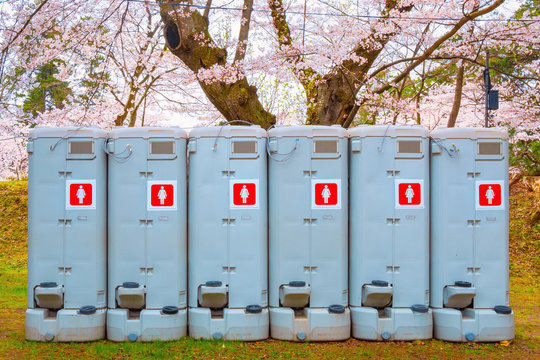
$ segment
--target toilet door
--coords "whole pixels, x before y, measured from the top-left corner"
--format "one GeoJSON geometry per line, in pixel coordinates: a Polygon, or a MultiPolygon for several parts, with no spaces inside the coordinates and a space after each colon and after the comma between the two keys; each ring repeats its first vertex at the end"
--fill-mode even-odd
{"type": "Polygon", "coordinates": [[[234,175],[229,166],[229,159],[228,140],[221,138],[191,138],[189,142],[189,167],[188,204],[189,210],[188,259],[189,307],[198,307],[198,288],[208,281],[221,281],[224,286],[229,285],[229,237],[228,230],[230,218],[228,198],[229,186],[229,181],[234,175]]]}
{"type": "Polygon", "coordinates": [[[348,140],[335,137],[314,137],[312,142],[311,155],[311,166],[310,197],[311,213],[310,254],[311,294],[310,307],[327,307],[333,304],[347,306],[348,302],[348,172],[347,156],[348,152],[348,140]]]}
{"type": "Polygon", "coordinates": [[[292,281],[305,281],[308,286],[310,282],[309,266],[311,265],[310,252],[311,213],[310,202],[311,167],[310,152],[311,141],[304,137],[281,137],[269,139],[269,148],[272,155],[268,160],[270,169],[269,186],[269,231],[270,239],[269,250],[270,305],[275,307],[279,306],[279,287],[292,281]]]}
{"type": "Polygon", "coordinates": [[[396,171],[394,178],[392,203],[394,208],[393,241],[393,284],[394,290],[393,307],[409,307],[414,304],[429,304],[429,216],[429,143],[427,139],[406,137],[399,137],[395,140],[394,167],[396,171]]]}
{"type": "MultiPolygon", "coordinates": [[[[67,140],[66,155],[66,170],[69,175],[66,179],[66,214],[64,251],[64,263],[65,285],[64,308],[79,308],[85,305],[97,306],[98,290],[104,291],[105,289],[98,289],[99,276],[103,273],[96,268],[103,253],[99,251],[107,236],[105,227],[98,222],[98,216],[104,216],[107,206],[105,198],[97,195],[106,191],[105,172],[106,163],[102,149],[104,139],[79,138],[67,140]]],[[[103,306],[103,298],[100,305],[103,306]]]]}
{"type": "Polygon", "coordinates": [[[475,218],[476,222],[474,244],[475,269],[474,274],[477,291],[474,302],[475,308],[492,308],[497,305],[508,305],[508,180],[508,143],[500,139],[478,139],[475,150],[476,158],[475,162],[477,175],[474,182],[474,189],[475,197],[474,202],[475,218]]]}
{"type": "Polygon", "coordinates": [[[148,153],[147,158],[147,166],[149,174],[147,188],[147,217],[149,221],[146,237],[146,268],[147,280],[146,309],[160,309],[164,306],[177,306],[181,308],[179,291],[186,275],[185,263],[180,259],[185,259],[186,248],[185,243],[185,224],[187,213],[185,198],[186,169],[185,154],[185,139],[178,140],[171,138],[150,138],[147,144],[148,153]]]}
{"type": "Polygon", "coordinates": [[[267,188],[266,139],[247,138],[241,137],[230,139],[230,148],[229,167],[234,176],[229,181],[228,204],[231,221],[228,228],[229,234],[229,267],[231,268],[229,280],[229,308],[242,308],[250,304],[263,306],[267,305],[267,211],[267,188]]]}

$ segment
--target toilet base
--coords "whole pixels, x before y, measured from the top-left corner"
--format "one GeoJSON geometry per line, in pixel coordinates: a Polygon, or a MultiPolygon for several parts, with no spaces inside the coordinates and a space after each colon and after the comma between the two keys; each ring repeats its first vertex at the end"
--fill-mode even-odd
{"type": "Polygon", "coordinates": [[[433,309],[434,337],[443,340],[457,342],[493,342],[507,340],[512,340],[514,337],[514,315],[513,311],[508,315],[496,313],[493,309],[473,309],[467,308],[462,310],[447,308],[441,309],[433,309]]]}
{"type": "Polygon", "coordinates": [[[94,314],[88,315],[80,314],[78,309],[61,309],[56,312],[53,312],[46,309],[37,308],[35,309],[27,309],[25,317],[25,336],[27,340],[44,341],[69,342],[81,342],[98,340],[105,338],[106,309],[98,309],[94,314]]]}
{"type": "Polygon", "coordinates": [[[109,309],[107,313],[107,338],[115,342],[132,341],[176,340],[186,335],[187,331],[187,313],[186,309],[180,309],[177,314],[164,314],[159,310],[140,310],[140,316],[134,317],[130,317],[128,309],[109,309]]]}
{"type": "Polygon", "coordinates": [[[350,337],[350,331],[351,321],[349,308],[345,308],[345,312],[340,314],[330,313],[327,308],[305,308],[302,314],[295,314],[294,310],[290,308],[270,308],[270,333],[272,338],[281,340],[298,341],[336,341],[345,340],[350,337]]]}
{"type": "Polygon", "coordinates": [[[235,340],[250,341],[263,340],[269,337],[269,317],[267,308],[263,308],[261,313],[247,313],[245,308],[233,309],[227,308],[223,309],[223,316],[217,317],[212,317],[211,310],[207,308],[189,308],[189,332],[190,336],[196,339],[214,339],[235,340]]]}
{"type": "Polygon", "coordinates": [[[431,308],[425,313],[414,312],[409,308],[386,308],[379,310],[369,307],[350,307],[352,327],[352,337],[364,340],[385,341],[404,341],[411,340],[428,339],[432,338],[433,324],[431,308]]]}

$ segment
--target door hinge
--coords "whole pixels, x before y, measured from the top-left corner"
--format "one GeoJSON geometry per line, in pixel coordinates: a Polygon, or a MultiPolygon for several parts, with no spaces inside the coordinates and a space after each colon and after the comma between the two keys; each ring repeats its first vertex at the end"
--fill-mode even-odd
{"type": "Polygon", "coordinates": [[[234,266],[223,266],[222,268],[224,273],[233,273],[235,271],[236,267],[234,266]]]}

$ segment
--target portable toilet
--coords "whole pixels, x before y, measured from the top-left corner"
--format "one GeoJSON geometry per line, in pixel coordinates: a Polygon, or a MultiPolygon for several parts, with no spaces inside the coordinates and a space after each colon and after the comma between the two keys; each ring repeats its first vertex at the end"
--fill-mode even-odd
{"type": "Polygon", "coordinates": [[[188,149],[189,155],[189,236],[188,240],[189,256],[189,333],[192,338],[237,340],[260,340],[268,338],[269,326],[267,283],[267,178],[266,131],[258,126],[226,126],[194,128],[190,133],[188,149]]]}
{"type": "Polygon", "coordinates": [[[404,340],[427,339],[432,337],[432,313],[429,306],[429,142],[427,130],[419,126],[373,125],[353,128],[348,130],[350,141],[350,284],[350,306],[353,337],[368,340],[404,340]]]}
{"type": "Polygon", "coordinates": [[[279,126],[269,131],[268,151],[269,155],[269,228],[270,334],[274,339],[320,341],[343,340],[350,337],[350,313],[348,307],[348,192],[347,136],[346,130],[337,126],[279,126]]]}
{"type": "Polygon", "coordinates": [[[109,293],[107,323],[107,338],[114,341],[144,341],[177,339],[187,334],[186,292],[187,280],[186,177],[186,132],[178,128],[144,127],[134,128],[118,127],[110,132],[106,148],[109,155],[108,204],[109,208],[108,283],[109,293]]]}
{"type": "Polygon", "coordinates": [[[433,310],[434,337],[450,341],[466,341],[477,342],[509,340],[514,338],[514,314],[509,305],[508,241],[509,221],[508,180],[508,136],[506,130],[499,128],[447,128],[431,131],[431,295],[430,304],[433,310]]]}
{"type": "Polygon", "coordinates": [[[106,200],[107,161],[103,148],[106,132],[97,128],[85,127],[36,127],[30,131],[27,147],[29,156],[28,211],[28,308],[26,312],[25,329],[26,339],[42,341],[89,341],[105,338],[106,304],[106,245],[107,241],[106,222],[107,211],[106,200]]]}

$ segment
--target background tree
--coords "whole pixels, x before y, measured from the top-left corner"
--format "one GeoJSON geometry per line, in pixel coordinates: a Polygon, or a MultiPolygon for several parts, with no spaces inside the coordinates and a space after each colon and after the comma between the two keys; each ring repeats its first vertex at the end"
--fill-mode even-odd
{"type": "Polygon", "coordinates": [[[55,75],[59,73],[58,68],[54,60],[46,64],[39,66],[36,70],[34,85],[29,91],[23,103],[23,107],[22,108],[24,112],[31,113],[34,118],[38,116],[38,112],[44,112],[53,108],[60,109],[64,108],[64,103],[67,99],[71,91],[66,81],[61,81],[55,78],[55,75]]]}

